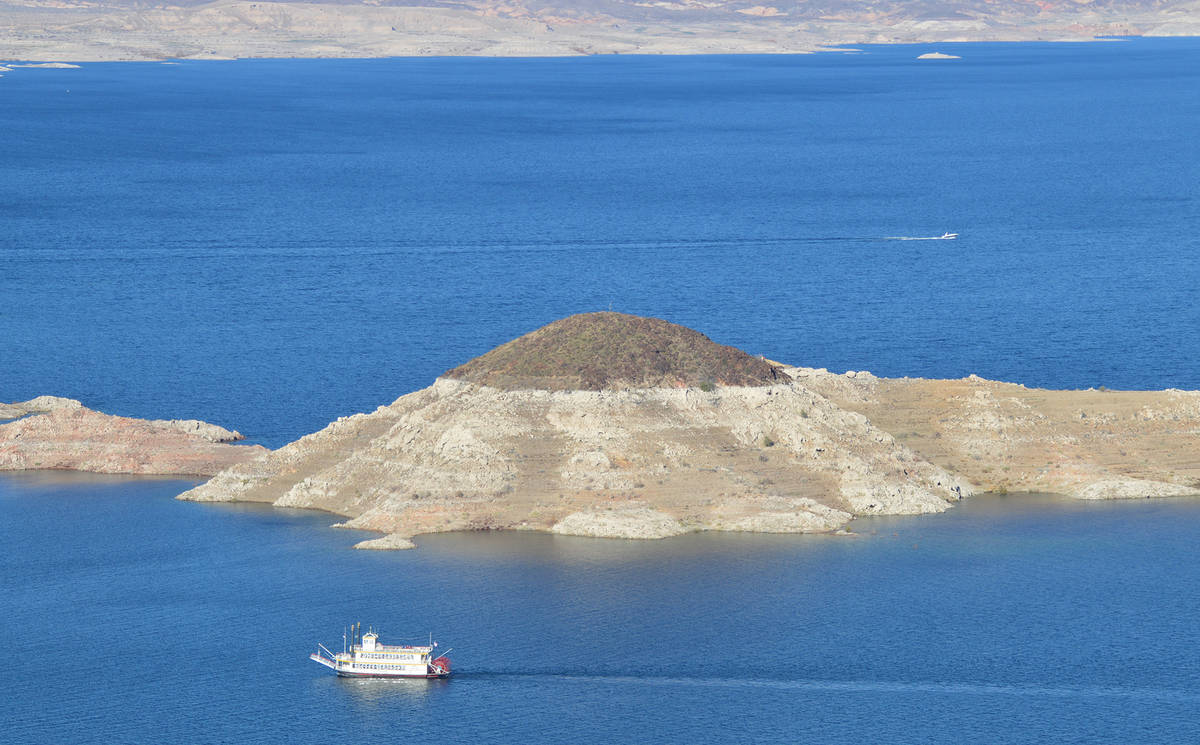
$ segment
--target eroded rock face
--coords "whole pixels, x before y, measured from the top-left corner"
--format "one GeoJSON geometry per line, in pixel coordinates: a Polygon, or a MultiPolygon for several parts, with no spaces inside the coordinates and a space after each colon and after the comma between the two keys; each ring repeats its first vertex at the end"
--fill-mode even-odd
{"type": "Polygon", "coordinates": [[[110,473],[208,476],[268,452],[263,447],[226,444],[243,439],[241,435],[210,424],[193,420],[151,421],[108,415],[88,409],[73,399],[43,396],[26,402],[4,405],[0,410],[0,418],[17,419],[0,425],[0,470],[59,469],[110,473]]]}
{"type": "Polygon", "coordinates": [[[840,409],[818,394],[790,383],[759,387],[671,388],[586,391],[505,390],[444,378],[429,388],[409,395],[373,413],[344,418],[277,451],[230,469],[181,497],[186,499],[268,501],[280,506],[315,508],[349,516],[345,526],[404,536],[438,531],[506,528],[613,537],[659,537],[697,530],[752,530],[774,532],[834,531],[857,514],[912,514],[945,510],[951,502],[972,493],[971,485],[917,456],[860,414],[840,409]]]}
{"type": "Polygon", "coordinates": [[[1105,479],[1091,482],[1075,490],[1072,494],[1075,498],[1087,500],[1133,499],[1168,497],[1200,496],[1200,485],[1194,486],[1139,479],[1105,479]]]}
{"type": "Polygon", "coordinates": [[[787,368],[800,384],[820,392],[841,408],[860,412],[920,455],[988,491],[1052,492],[1088,499],[1182,496],[1200,494],[1200,393],[1184,391],[1060,391],[1037,389],[970,376],[961,380],[886,379],[860,373],[852,377],[806,368],[787,368]]]}
{"type": "Polygon", "coordinates": [[[551,527],[552,532],[564,535],[611,538],[656,539],[670,537],[690,532],[682,523],[671,515],[645,506],[630,505],[614,509],[590,509],[569,514],[551,527]]]}

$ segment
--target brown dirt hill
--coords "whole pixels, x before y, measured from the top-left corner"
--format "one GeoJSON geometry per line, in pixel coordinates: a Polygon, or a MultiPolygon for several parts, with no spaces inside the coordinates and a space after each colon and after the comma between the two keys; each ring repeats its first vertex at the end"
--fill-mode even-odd
{"type": "Polygon", "coordinates": [[[778,367],[733,347],[719,345],[697,331],[659,319],[612,312],[593,312],[566,317],[518,338],[445,373],[443,377],[459,379],[503,390],[598,390],[630,388],[737,386],[758,387],[791,381],[778,367]]]}

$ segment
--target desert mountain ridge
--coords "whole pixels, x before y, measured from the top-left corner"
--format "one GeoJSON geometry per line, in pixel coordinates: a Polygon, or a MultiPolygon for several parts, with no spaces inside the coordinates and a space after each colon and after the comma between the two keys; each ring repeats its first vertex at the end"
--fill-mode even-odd
{"type": "Polygon", "coordinates": [[[517,0],[356,0],[308,2],[230,0],[157,2],[148,0],[0,0],[0,60],[81,61],[254,58],[259,57],[547,56],[615,54],[796,53],[864,43],[929,43],[967,41],[1084,40],[1108,36],[1179,36],[1200,34],[1200,0],[882,0],[875,2],[772,0],[555,0],[541,4],[517,0]]]}

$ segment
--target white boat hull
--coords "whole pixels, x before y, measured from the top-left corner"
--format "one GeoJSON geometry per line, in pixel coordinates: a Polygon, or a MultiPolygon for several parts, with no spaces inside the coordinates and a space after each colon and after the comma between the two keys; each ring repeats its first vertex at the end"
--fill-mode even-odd
{"type": "Polygon", "coordinates": [[[372,668],[368,665],[343,662],[339,660],[332,660],[318,653],[310,654],[310,659],[333,670],[341,677],[412,678],[441,678],[448,677],[449,672],[433,672],[428,664],[393,666],[389,669],[372,668]]]}
{"type": "Polygon", "coordinates": [[[355,643],[349,649],[337,655],[318,643],[318,651],[310,655],[310,659],[334,671],[341,677],[370,678],[410,678],[427,679],[448,677],[450,673],[450,661],[444,656],[433,659],[434,646],[389,646],[378,643],[378,636],[372,632],[364,636],[362,644],[355,643]]]}
{"type": "Polygon", "coordinates": [[[357,678],[419,679],[429,679],[444,678],[448,677],[449,673],[434,674],[436,673],[417,674],[395,673],[358,673],[338,670],[336,674],[340,677],[357,678]]]}

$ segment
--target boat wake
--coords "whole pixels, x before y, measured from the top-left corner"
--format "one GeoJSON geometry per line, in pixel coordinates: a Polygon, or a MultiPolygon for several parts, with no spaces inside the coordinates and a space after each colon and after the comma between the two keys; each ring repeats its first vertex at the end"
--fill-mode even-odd
{"type": "Polygon", "coordinates": [[[457,679],[547,679],[570,682],[631,685],[704,687],[719,688],[750,688],[816,692],[877,693],[1055,697],[1060,698],[1111,698],[1165,701],[1200,702],[1200,691],[1174,689],[1085,686],[998,685],[994,684],[887,681],[849,681],[751,678],[726,678],[643,676],[521,672],[508,673],[488,672],[455,674],[457,679]]]}
{"type": "Polygon", "coordinates": [[[940,236],[893,236],[885,237],[885,240],[914,241],[939,240],[953,240],[958,238],[959,233],[951,233],[947,232],[940,236]]]}

